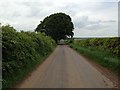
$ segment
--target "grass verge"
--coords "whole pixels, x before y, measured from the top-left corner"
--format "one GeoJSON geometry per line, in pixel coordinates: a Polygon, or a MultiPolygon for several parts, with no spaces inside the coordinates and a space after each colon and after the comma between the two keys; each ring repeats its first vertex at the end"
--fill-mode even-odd
{"type": "Polygon", "coordinates": [[[119,57],[105,51],[103,51],[97,50],[93,48],[87,48],[78,46],[80,45],[70,44],[70,48],[71,47],[76,50],[76,51],[80,53],[86,57],[92,59],[93,60],[102,66],[103,66],[111,70],[120,76],[120,70],[119,72],[120,65],[120,61],[119,63],[120,58],[117,58],[119,57]]]}

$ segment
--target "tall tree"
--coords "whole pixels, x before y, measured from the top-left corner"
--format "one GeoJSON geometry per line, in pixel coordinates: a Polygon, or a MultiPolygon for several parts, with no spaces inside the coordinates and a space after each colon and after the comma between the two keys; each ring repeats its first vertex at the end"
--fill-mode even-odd
{"type": "Polygon", "coordinates": [[[57,13],[53,14],[44,18],[44,20],[40,22],[40,23],[35,30],[35,31],[39,32],[43,32],[47,35],[51,36],[56,42],[61,39],[64,39],[68,37],[73,37],[74,33],[73,34],[74,25],[73,24],[70,16],[65,14],[66,13],[57,13]]]}

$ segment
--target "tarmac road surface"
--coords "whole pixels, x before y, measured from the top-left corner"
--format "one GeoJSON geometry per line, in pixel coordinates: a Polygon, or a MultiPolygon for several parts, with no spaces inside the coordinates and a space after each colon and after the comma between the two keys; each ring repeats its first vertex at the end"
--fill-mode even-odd
{"type": "Polygon", "coordinates": [[[82,56],[68,46],[64,45],[58,45],[57,47],[51,55],[40,65],[24,80],[20,84],[15,87],[18,88],[113,88],[113,83],[107,78],[103,75],[93,66],[82,56]]]}

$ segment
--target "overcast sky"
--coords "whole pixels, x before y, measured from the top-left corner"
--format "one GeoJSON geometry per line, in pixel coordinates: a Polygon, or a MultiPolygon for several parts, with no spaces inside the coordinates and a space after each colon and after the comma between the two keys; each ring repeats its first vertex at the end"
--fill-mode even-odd
{"type": "Polygon", "coordinates": [[[103,37],[118,36],[118,1],[120,0],[1,0],[0,3],[0,22],[3,24],[9,24],[14,27],[18,30],[30,31],[34,31],[34,30],[40,22],[42,20],[47,16],[54,13],[61,12],[65,13],[71,16],[72,20],[74,24],[74,31],[75,37],[96,37],[101,36],[103,37]]]}

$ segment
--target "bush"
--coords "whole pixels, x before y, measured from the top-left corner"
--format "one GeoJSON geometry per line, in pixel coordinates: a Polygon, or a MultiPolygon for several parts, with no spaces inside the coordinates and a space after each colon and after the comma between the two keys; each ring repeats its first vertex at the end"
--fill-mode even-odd
{"type": "Polygon", "coordinates": [[[11,81],[15,82],[13,81],[17,80],[14,76],[18,77],[16,76],[22,73],[23,73],[23,69],[28,69],[29,71],[29,68],[34,66],[40,62],[41,62],[42,58],[41,60],[40,58],[44,57],[50,53],[56,45],[54,40],[53,40],[49,37],[44,34],[40,33],[32,32],[18,32],[12,27],[8,25],[6,26],[2,26],[2,54],[3,56],[2,61],[3,83],[3,87],[7,87],[8,86],[12,83],[11,81]]]}
{"type": "Polygon", "coordinates": [[[73,43],[83,47],[94,48],[105,51],[109,52],[115,55],[118,55],[118,53],[120,46],[120,38],[118,37],[115,37],[111,38],[95,38],[83,40],[79,40],[78,42],[78,40],[73,43]]]}

